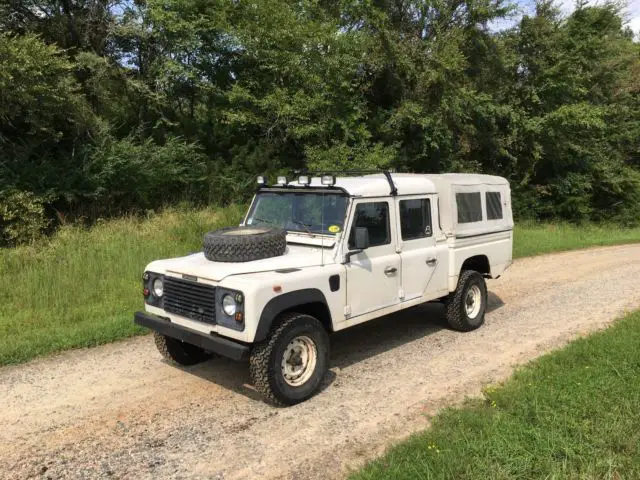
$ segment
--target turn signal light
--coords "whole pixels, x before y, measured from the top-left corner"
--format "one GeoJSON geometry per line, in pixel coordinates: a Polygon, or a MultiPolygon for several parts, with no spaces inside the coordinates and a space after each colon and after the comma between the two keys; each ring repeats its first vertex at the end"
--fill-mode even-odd
{"type": "Polygon", "coordinates": [[[143,295],[146,297],[148,297],[150,293],[150,290],[148,288],[144,288],[143,291],[143,295]]]}
{"type": "Polygon", "coordinates": [[[243,313],[241,312],[237,312],[235,315],[235,320],[239,322],[242,322],[243,320],[243,313]]]}

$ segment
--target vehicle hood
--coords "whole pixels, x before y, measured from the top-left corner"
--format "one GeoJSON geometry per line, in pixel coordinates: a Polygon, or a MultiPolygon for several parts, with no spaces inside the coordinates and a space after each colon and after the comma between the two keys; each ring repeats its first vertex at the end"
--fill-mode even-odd
{"type": "Polygon", "coordinates": [[[314,247],[288,244],[285,253],[280,256],[247,262],[230,263],[224,262],[216,262],[207,260],[202,252],[182,257],[155,261],[147,266],[147,271],[152,271],[158,273],[167,273],[184,274],[219,282],[228,276],[285,269],[310,267],[335,263],[333,256],[334,252],[326,248],[322,256],[322,249],[314,247]]]}

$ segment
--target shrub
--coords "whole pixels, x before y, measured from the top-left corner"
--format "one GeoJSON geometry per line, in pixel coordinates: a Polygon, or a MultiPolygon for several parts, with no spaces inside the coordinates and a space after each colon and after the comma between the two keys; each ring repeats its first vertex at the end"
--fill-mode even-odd
{"type": "Polygon", "coordinates": [[[45,199],[37,196],[29,192],[14,190],[5,190],[0,193],[0,245],[14,245],[31,242],[40,236],[42,232],[48,225],[44,207],[45,199]]]}

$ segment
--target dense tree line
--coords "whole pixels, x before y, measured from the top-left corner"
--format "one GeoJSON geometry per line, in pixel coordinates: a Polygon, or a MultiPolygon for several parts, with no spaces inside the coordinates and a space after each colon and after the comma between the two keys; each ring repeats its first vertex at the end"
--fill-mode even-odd
{"type": "Polygon", "coordinates": [[[553,3],[543,0],[511,29],[496,32],[490,26],[512,14],[514,7],[499,0],[72,0],[5,0],[0,6],[0,228],[3,241],[11,243],[35,235],[47,218],[88,218],[150,208],[185,199],[199,202],[222,203],[245,198],[257,173],[305,169],[323,170],[385,167],[414,172],[470,171],[498,174],[509,178],[515,193],[516,213],[521,217],[610,220],[633,223],[640,220],[640,50],[616,5],[580,6],[567,18],[562,18],[553,3]]]}

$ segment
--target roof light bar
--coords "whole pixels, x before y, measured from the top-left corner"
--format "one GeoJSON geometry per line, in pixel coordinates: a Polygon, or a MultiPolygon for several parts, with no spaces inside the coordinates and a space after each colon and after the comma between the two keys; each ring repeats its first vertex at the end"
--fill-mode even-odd
{"type": "Polygon", "coordinates": [[[266,185],[266,178],[263,176],[258,176],[257,179],[257,184],[262,185],[266,185]]]}
{"type": "Polygon", "coordinates": [[[310,183],[310,177],[307,175],[306,175],[299,176],[298,181],[298,183],[301,185],[308,186],[310,183]]]}
{"type": "Polygon", "coordinates": [[[331,186],[335,185],[336,181],[336,177],[333,175],[323,175],[321,178],[321,183],[322,185],[331,186]]]}
{"type": "Polygon", "coordinates": [[[283,186],[287,184],[287,180],[286,176],[278,176],[277,179],[277,185],[283,186]]]}

